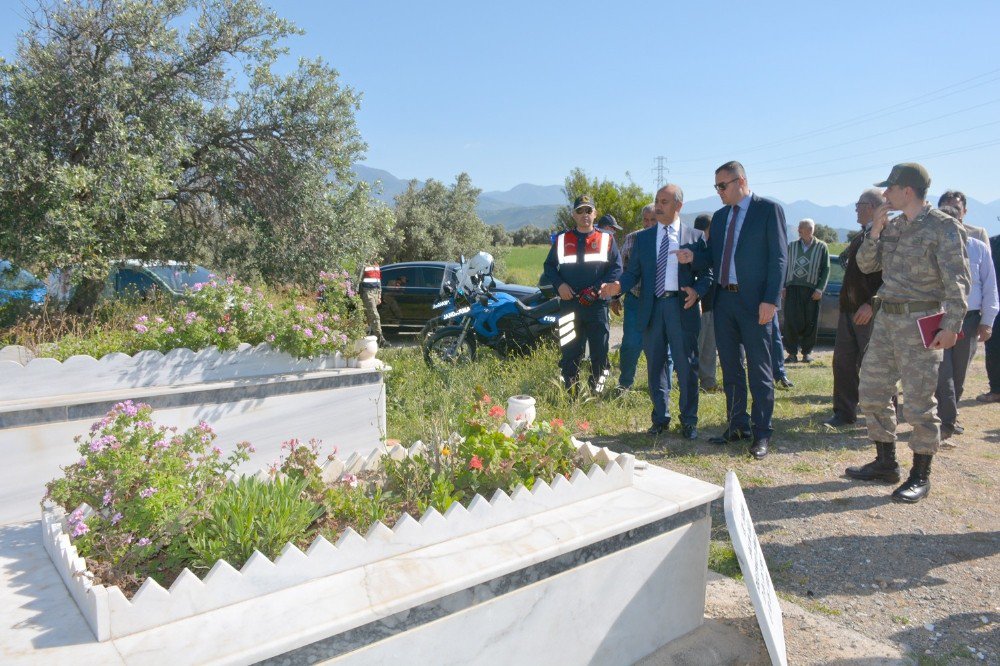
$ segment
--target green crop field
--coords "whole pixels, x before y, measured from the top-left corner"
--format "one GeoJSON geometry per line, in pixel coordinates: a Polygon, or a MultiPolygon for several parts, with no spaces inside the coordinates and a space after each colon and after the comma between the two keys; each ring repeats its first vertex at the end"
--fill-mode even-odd
{"type": "Polygon", "coordinates": [[[542,272],[543,264],[549,250],[549,245],[529,245],[527,246],[509,248],[504,258],[504,266],[502,274],[497,277],[507,282],[531,286],[536,285],[542,272]]]}

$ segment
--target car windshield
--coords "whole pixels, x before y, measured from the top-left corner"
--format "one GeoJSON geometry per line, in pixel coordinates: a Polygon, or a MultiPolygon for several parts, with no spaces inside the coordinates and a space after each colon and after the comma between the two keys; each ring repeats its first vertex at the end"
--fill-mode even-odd
{"type": "Polygon", "coordinates": [[[835,283],[842,283],[844,276],[844,269],[840,263],[838,256],[831,259],[828,282],[835,283]]]}
{"type": "Polygon", "coordinates": [[[9,261],[2,261],[0,264],[0,288],[11,290],[21,290],[36,289],[43,286],[40,280],[26,270],[14,268],[9,261]]]}
{"type": "Polygon", "coordinates": [[[164,282],[170,290],[182,294],[186,288],[192,288],[197,284],[211,281],[211,273],[205,268],[197,265],[185,266],[155,265],[146,267],[148,271],[164,282]]]}

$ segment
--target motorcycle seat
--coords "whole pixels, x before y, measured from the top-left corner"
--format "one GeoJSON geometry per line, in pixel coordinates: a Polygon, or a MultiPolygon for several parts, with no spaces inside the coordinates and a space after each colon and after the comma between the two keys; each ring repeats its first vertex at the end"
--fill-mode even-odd
{"type": "Polygon", "coordinates": [[[560,311],[560,299],[556,297],[535,306],[528,306],[517,299],[516,305],[520,313],[526,317],[535,318],[539,318],[543,316],[555,314],[560,311]]]}

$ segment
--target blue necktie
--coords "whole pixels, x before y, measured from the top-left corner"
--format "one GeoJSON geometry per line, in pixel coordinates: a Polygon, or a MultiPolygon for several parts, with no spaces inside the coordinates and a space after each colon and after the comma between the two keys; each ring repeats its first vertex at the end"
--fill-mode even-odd
{"type": "Polygon", "coordinates": [[[664,233],[660,245],[657,259],[656,280],[656,297],[662,296],[665,291],[665,279],[670,243],[668,230],[664,227],[664,233]]]}

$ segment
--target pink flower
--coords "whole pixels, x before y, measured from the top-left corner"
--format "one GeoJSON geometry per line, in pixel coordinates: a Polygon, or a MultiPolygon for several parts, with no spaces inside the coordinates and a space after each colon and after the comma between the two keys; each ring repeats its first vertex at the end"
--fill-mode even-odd
{"type": "Polygon", "coordinates": [[[163,449],[167,449],[170,445],[168,441],[164,439],[161,439],[154,443],[155,448],[163,449]]]}
{"type": "Polygon", "coordinates": [[[550,422],[551,427],[556,428],[561,428],[565,425],[563,419],[557,418],[553,418],[550,422]]]}
{"type": "Polygon", "coordinates": [[[270,342],[274,342],[275,340],[275,335],[273,334],[269,334],[267,337],[267,341],[270,342]]]}
{"type": "Polygon", "coordinates": [[[113,497],[111,490],[106,490],[102,498],[102,506],[107,506],[110,504],[113,497]]]}
{"type": "Polygon", "coordinates": [[[241,303],[241,309],[244,313],[250,310],[250,304],[246,302],[242,302],[244,303],[241,303]]]}
{"type": "Polygon", "coordinates": [[[307,338],[311,338],[313,337],[313,333],[312,329],[308,328],[303,329],[303,333],[307,338]]]}
{"type": "Polygon", "coordinates": [[[190,311],[185,315],[184,320],[186,325],[192,324],[198,316],[196,312],[190,311]]]}
{"type": "Polygon", "coordinates": [[[140,324],[136,324],[134,327],[135,330],[141,334],[144,334],[148,332],[148,328],[144,325],[140,324]]]}
{"type": "Polygon", "coordinates": [[[226,327],[224,326],[219,326],[217,329],[217,333],[222,334],[226,333],[227,331],[226,327]]]}
{"type": "Polygon", "coordinates": [[[227,277],[226,281],[228,285],[233,285],[235,281],[235,277],[231,275],[227,277]]]}
{"type": "Polygon", "coordinates": [[[79,537],[89,532],[89,528],[87,524],[83,521],[76,523],[73,529],[72,534],[73,537],[79,537]]]}
{"type": "Polygon", "coordinates": [[[493,401],[492,400],[491,396],[487,394],[483,394],[481,401],[485,404],[489,404],[493,401]]]}
{"type": "Polygon", "coordinates": [[[149,545],[152,543],[150,539],[145,537],[141,537],[137,542],[137,546],[142,547],[149,545]]]}
{"type": "Polygon", "coordinates": [[[213,446],[212,449],[213,453],[218,456],[222,454],[222,449],[218,446],[213,446]]]}
{"type": "Polygon", "coordinates": [[[357,487],[359,482],[356,476],[352,474],[345,474],[341,479],[348,487],[353,488],[357,487]]]}
{"type": "Polygon", "coordinates": [[[156,323],[160,324],[164,323],[165,320],[161,317],[156,317],[155,319],[156,323]]]}
{"type": "Polygon", "coordinates": [[[499,405],[493,405],[489,411],[489,416],[493,418],[501,418],[505,415],[505,411],[503,407],[499,405]]]}
{"type": "Polygon", "coordinates": [[[153,487],[149,487],[140,491],[139,496],[144,499],[147,499],[153,496],[158,490],[157,488],[153,487]]]}
{"type": "Polygon", "coordinates": [[[112,525],[115,525],[122,520],[123,516],[120,512],[116,512],[111,518],[110,521],[112,525]]]}
{"type": "Polygon", "coordinates": [[[137,317],[137,322],[140,323],[145,323],[148,321],[148,317],[144,315],[137,317]]]}
{"type": "Polygon", "coordinates": [[[469,468],[475,470],[482,470],[483,466],[481,459],[477,455],[473,455],[469,463],[469,468]]]}
{"type": "Polygon", "coordinates": [[[249,295],[253,292],[252,291],[251,287],[247,286],[244,286],[243,290],[244,292],[244,294],[249,295]]]}
{"type": "Polygon", "coordinates": [[[84,457],[81,457],[77,464],[81,467],[86,467],[88,462],[86,456],[82,456],[84,457]]]}
{"type": "Polygon", "coordinates": [[[167,326],[165,330],[166,333],[171,334],[175,332],[175,330],[173,326],[167,326]]]}
{"type": "Polygon", "coordinates": [[[301,304],[296,304],[295,307],[296,310],[300,312],[301,312],[305,310],[305,306],[301,304]]]}
{"type": "Polygon", "coordinates": [[[585,432],[589,431],[590,427],[589,421],[585,420],[583,420],[579,422],[578,427],[579,427],[581,431],[585,432]]]}

